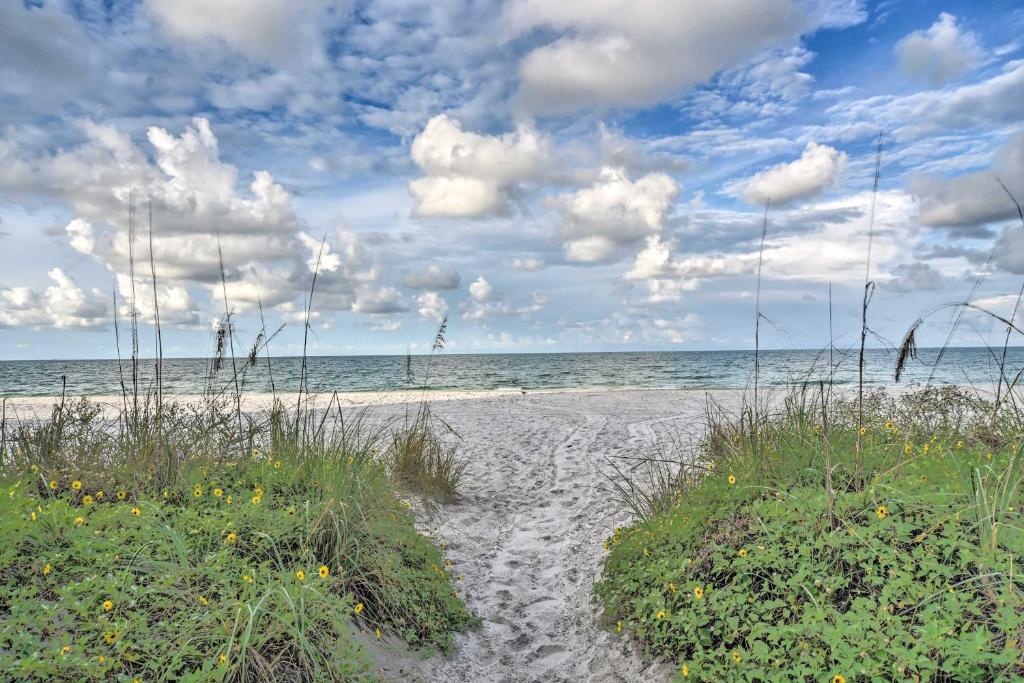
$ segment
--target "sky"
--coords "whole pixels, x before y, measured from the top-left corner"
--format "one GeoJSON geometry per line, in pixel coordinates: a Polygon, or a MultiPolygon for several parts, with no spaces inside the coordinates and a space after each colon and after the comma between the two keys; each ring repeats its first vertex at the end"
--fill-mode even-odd
{"type": "MultiPolygon", "coordinates": [[[[165,356],[205,356],[227,311],[243,347],[265,329],[278,356],[301,352],[308,312],[310,353],[331,355],[427,352],[440,319],[448,318],[448,350],[458,353],[752,349],[758,295],[764,348],[826,348],[831,336],[840,348],[857,344],[866,276],[873,285],[868,321],[870,345],[893,346],[919,315],[967,297],[1009,317],[1024,278],[1024,229],[1010,194],[1024,200],[1024,13],[1017,1],[956,2],[824,0],[248,0],[3,0],[0,4],[0,359],[110,358],[116,355],[115,312],[124,346],[133,300],[147,353],[158,305],[165,356]]],[[[953,343],[976,345],[1002,340],[1006,326],[978,314],[959,327],[953,343]]],[[[919,344],[941,344],[949,331],[950,312],[943,308],[921,330],[919,344]]]]}

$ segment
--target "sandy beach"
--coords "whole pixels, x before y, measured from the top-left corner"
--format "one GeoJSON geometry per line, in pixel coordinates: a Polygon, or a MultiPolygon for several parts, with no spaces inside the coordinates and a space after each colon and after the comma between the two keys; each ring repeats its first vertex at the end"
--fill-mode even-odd
{"type": "MultiPolygon", "coordinates": [[[[685,439],[700,435],[706,395],[705,391],[629,390],[625,391],[530,393],[434,402],[433,410],[464,437],[463,452],[470,464],[462,501],[451,505],[416,504],[421,529],[445,544],[468,606],[484,620],[480,630],[457,636],[457,651],[449,657],[438,655],[425,660],[402,654],[401,644],[392,649],[372,645],[388,679],[411,681],[667,681],[673,672],[665,666],[644,663],[627,644],[599,625],[590,590],[599,575],[603,540],[627,518],[614,502],[606,476],[611,470],[608,458],[643,454],[652,440],[669,433],[685,439]]],[[[725,390],[714,395],[719,402],[735,403],[739,392],[725,390]]]]}

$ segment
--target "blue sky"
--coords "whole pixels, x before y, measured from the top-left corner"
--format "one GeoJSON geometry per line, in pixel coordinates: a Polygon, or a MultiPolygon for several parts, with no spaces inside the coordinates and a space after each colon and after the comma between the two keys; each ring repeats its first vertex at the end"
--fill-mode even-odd
{"type": "MultiPolygon", "coordinates": [[[[401,353],[425,349],[441,316],[449,316],[450,349],[457,352],[751,348],[760,226],[769,203],[761,295],[767,347],[826,347],[830,284],[838,345],[855,344],[868,243],[876,141],[884,133],[870,276],[877,286],[869,318],[875,344],[895,343],[917,315],[942,302],[964,298],[981,275],[977,299],[1008,316],[1024,275],[1024,229],[999,181],[1024,198],[1024,13],[1015,2],[860,2],[856,0],[732,0],[711,5],[693,0],[374,0],[328,3],[311,0],[175,0],[46,2],[13,0],[0,8],[0,358],[113,357],[114,291],[120,316],[129,317],[134,253],[136,308],[148,334],[153,308],[147,212],[153,211],[153,259],[167,355],[207,354],[214,324],[224,313],[217,248],[222,248],[230,306],[241,341],[257,335],[260,303],[269,329],[285,326],[271,348],[282,355],[301,349],[304,302],[320,245],[325,239],[311,321],[315,354],[401,353]],[[134,196],[140,232],[129,241],[128,206],[134,196]]],[[[1002,336],[989,319],[977,318],[962,327],[956,342],[974,345],[1002,336]]],[[[944,340],[948,316],[923,329],[923,344],[944,340]]]]}

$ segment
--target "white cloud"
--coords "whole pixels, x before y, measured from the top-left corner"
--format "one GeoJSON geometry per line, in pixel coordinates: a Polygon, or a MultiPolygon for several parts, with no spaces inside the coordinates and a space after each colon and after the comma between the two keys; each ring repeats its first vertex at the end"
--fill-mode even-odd
{"type": "Polygon", "coordinates": [[[659,235],[647,238],[647,245],[636,256],[633,268],[623,276],[628,280],[645,280],[648,294],[647,301],[653,303],[679,300],[683,292],[695,290],[704,279],[752,273],[756,267],[757,254],[706,254],[694,255],[679,259],[672,259],[672,244],[661,240],[659,235]]]}
{"type": "Polygon", "coordinates": [[[801,45],[789,48],[769,50],[756,57],[749,63],[721,75],[720,82],[724,85],[737,87],[741,95],[752,100],[762,101],[769,97],[774,97],[789,101],[799,100],[808,93],[815,78],[800,70],[812,61],[815,55],[801,45]]]}
{"type": "Polygon", "coordinates": [[[374,289],[366,287],[360,290],[352,307],[352,312],[372,314],[382,314],[400,312],[408,309],[399,291],[392,287],[385,287],[374,289]]]}
{"type": "Polygon", "coordinates": [[[593,185],[573,193],[560,196],[557,201],[565,218],[564,234],[566,255],[569,260],[583,262],[596,262],[612,259],[620,248],[661,232],[666,216],[682,188],[670,177],[662,173],[651,173],[632,182],[621,169],[607,167],[602,169],[599,177],[593,185]]]}
{"type": "Polygon", "coordinates": [[[920,174],[912,175],[907,190],[918,198],[920,210],[920,221],[925,225],[937,227],[955,227],[964,232],[973,232],[984,235],[984,230],[969,230],[973,227],[1017,217],[1016,207],[1001,185],[1000,180],[1020,200],[1024,201],[1024,131],[1012,136],[1005,146],[996,151],[992,167],[987,170],[965,174],[952,178],[920,174]]]}
{"type": "Polygon", "coordinates": [[[469,292],[473,300],[477,302],[485,302],[491,299],[494,293],[492,287],[483,276],[479,276],[474,282],[469,285],[469,292]]]}
{"type": "Polygon", "coordinates": [[[453,267],[439,264],[430,264],[422,270],[408,274],[403,280],[403,284],[407,287],[415,289],[435,290],[449,290],[458,288],[461,281],[460,275],[453,267]]]}
{"type": "Polygon", "coordinates": [[[0,289],[0,328],[29,327],[40,329],[47,328],[94,328],[106,326],[110,322],[109,299],[96,289],[87,292],[83,290],[61,268],[53,268],[46,274],[54,282],[41,293],[27,287],[16,287],[0,289]]]}
{"type": "Polygon", "coordinates": [[[1000,73],[986,80],[965,85],[898,96],[876,96],[857,101],[840,102],[829,108],[828,113],[834,116],[833,126],[856,128],[868,134],[882,130],[891,131],[895,140],[904,140],[942,130],[974,129],[993,124],[1018,124],[1021,118],[1019,102],[1024,101],[1024,59],[1006,63],[1000,73]]]}
{"type": "Polygon", "coordinates": [[[437,293],[428,291],[420,295],[417,299],[418,313],[421,318],[428,319],[434,319],[440,321],[448,311],[448,303],[437,293]]]}
{"type": "Polygon", "coordinates": [[[510,267],[516,270],[525,271],[534,271],[542,269],[544,266],[544,262],[538,259],[530,257],[515,257],[509,263],[510,267]]]}
{"type": "Polygon", "coordinates": [[[834,182],[846,167],[847,155],[829,146],[811,142],[807,145],[800,158],[792,162],[784,162],[758,173],[749,179],[740,183],[737,188],[743,199],[751,204],[762,205],[769,203],[774,206],[780,205],[796,199],[804,199],[818,194],[834,182]]]}
{"type": "MultiPolygon", "coordinates": [[[[311,0],[146,0],[146,6],[158,19],[169,37],[190,40],[221,40],[234,50],[256,60],[270,62],[291,62],[301,55],[308,60],[319,61],[322,41],[323,20],[327,4],[311,0]]],[[[345,2],[340,6],[331,9],[345,11],[345,2]]]]}
{"type": "Polygon", "coordinates": [[[423,216],[448,216],[473,217],[506,212],[508,208],[509,194],[518,183],[532,180],[542,173],[549,156],[548,141],[528,126],[520,126],[514,133],[492,136],[463,131],[458,122],[443,114],[432,118],[414,140],[411,149],[412,159],[426,175],[411,182],[408,188],[416,201],[416,214],[423,216]]]}
{"type": "MultiPolygon", "coordinates": [[[[2,186],[8,192],[29,192],[68,202],[76,217],[64,229],[71,247],[121,277],[129,272],[131,258],[148,277],[150,252],[147,218],[148,202],[152,202],[153,226],[152,248],[161,294],[168,296],[168,323],[177,301],[181,306],[179,321],[186,325],[195,322],[195,306],[185,303],[189,287],[205,287],[216,302],[220,298],[221,252],[233,307],[240,311],[254,308],[260,299],[265,307],[286,306],[307,290],[321,241],[305,232],[292,206],[290,194],[265,171],[254,172],[247,192],[239,189],[238,168],[220,160],[219,144],[207,120],[197,117],[178,137],[161,128],[150,127],[147,134],[156,162],[151,164],[129,136],[111,126],[83,122],[84,143],[48,156],[24,156],[12,145],[0,146],[0,164],[9,174],[2,186]],[[128,207],[132,196],[136,202],[135,241],[131,244],[127,227],[128,207]]],[[[353,233],[341,229],[332,233],[324,246],[317,289],[318,304],[349,311],[356,298],[356,289],[377,278],[376,268],[353,233]]]]}
{"type": "Polygon", "coordinates": [[[882,280],[880,284],[883,290],[905,293],[922,290],[936,290],[941,289],[943,282],[942,274],[930,265],[925,263],[907,263],[898,265],[891,270],[889,277],[882,280]]]}
{"type": "Polygon", "coordinates": [[[996,265],[1005,271],[1019,275],[1024,275],[1024,227],[1015,227],[1006,230],[1002,238],[1002,247],[995,257],[996,265]]]}
{"type": "MultiPolygon", "coordinates": [[[[764,253],[764,274],[766,278],[822,283],[833,282],[850,284],[863,283],[870,222],[871,191],[864,192],[794,210],[790,218],[799,221],[802,215],[841,209],[857,209],[855,215],[823,223],[809,231],[773,235],[770,223],[764,253]]],[[[913,243],[915,236],[913,217],[916,207],[912,197],[900,191],[880,191],[877,196],[872,255],[873,272],[885,271],[901,261],[908,252],[907,244],[913,243]]],[[[756,258],[757,252],[752,250],[751,257],[756,258]]]]}
{"type": "Polygon", "coordinates": [[[729,0],[712,4],[695,0],[647,0],[635,3],[622,0],[517,0],[508,7],[507,18],[512,34],[521,34],[543,27],[559,32],[558,38],[531,51],[520,63],[521,87],[517,97],[524,110],[542,113],[564,113],[592,106],[641,106],[661,101],[710,78],[716,73],[756,54],[768,46],[793,39],[823,19],[814,12],[805,12],[806,5],[788,0],[729,0]]]}
{"type": "Polygon", "coordinates": [[[962,32],[958,26],[956,17],[947,13],[941,13],[937,21],[926,31],[916,31],[901,39],[894,48],[899,60],[900,69],[907,75],[924,80],[934,85],[942,85],[965,74],[974,68],[982,59],[983,53],[974,34],[970,32],[962,32]]]}

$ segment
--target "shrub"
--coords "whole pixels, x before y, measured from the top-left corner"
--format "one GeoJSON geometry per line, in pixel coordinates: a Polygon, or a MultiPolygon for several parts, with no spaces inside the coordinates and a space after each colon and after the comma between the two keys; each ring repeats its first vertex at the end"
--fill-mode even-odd
{"type": "MultiPolygon", "coordinates": [[[[790,410],[775,418],[755,439],[739,423],[714,425],[698,459],[707,469],[682,492],[673,506],[614,534],[608,541],[604,573],[595,591],[613,628],[631,636],[652,656],[678,663],[679,677],[691,680],[865,680],[998,680],[1024,675],[1024,603],[1018,566],[1024,553],[1024,535],[1020,523],[1022,465],[1018,435],[977,425],[978,412],[970,423],[931,414],[903,414],[904,423],[876,411],[865,433],[858,435],[837,404],[829,435],[835,499],[831,522],[823,466],[823,435],[811,412],[790,410]],[[861,436],[868,483],[861,491],[851,485],[856,437],[861,436]],[[964,432],[931,432],[955,424],[964,432]]],[[[926,408],[934,403],[917,398],[877,404],[882,411],[903,404],[926,408]]]]}
{"type": "Polygon", "coordinates": [[[107,424],[86,428],[69,416],[64,425],[26,425],[8,440],[0,512],[0,609],[5,625],[0,637],[0,673],[16,680],[151,679],[166,677],[184,680],[375,680],[369,660],[353,638],[353,629],[396,634],[414,648],[450,650],[453,632],[476,623],[455,592],[441,552],[414,528],[412,512],[392,492],[387,468],[375,458],[374,439],[364,431],[332,429],[306,433],[292,426],[271,436],[273,417],[263,416],[242,439],[225,437],[210,421],[163,421],[153,457],[130,453],[139,440],[127,441],[107,424]],[[167,451],[174,454],[174,466],[158,472],[167,451]],[[193,453],[165,445],[196,443],[193,453]],[[206,445],[189,427],[211,435],[206,445]],[[240,443],[266,444],[242,453],[240,443]]]}

